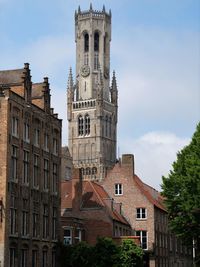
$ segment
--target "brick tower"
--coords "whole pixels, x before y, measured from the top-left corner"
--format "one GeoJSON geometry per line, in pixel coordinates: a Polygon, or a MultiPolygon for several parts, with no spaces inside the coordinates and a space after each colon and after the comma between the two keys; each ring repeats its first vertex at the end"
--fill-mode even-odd
{"type": "Polygon", "coordinates": [[[111,11],[107,14],[104,5],[102,11],[94,11],[91,4],[90,9],[86,11],[81,11],[80,6],[75,13],[75,30],[76,52],[76,79],[74,83],[71,69],[70,69],[68,81],[67,96],[68,136],[68,143],[74,166],[82,169],[84,179],[93,179],[100,180],[104,178],[107,170],[113,166],[116,160],[117,115],[118,105],[118,94],[115,73],[113,72],[112,82],[110,87],[110,52],[111,30],[111,11]]]}

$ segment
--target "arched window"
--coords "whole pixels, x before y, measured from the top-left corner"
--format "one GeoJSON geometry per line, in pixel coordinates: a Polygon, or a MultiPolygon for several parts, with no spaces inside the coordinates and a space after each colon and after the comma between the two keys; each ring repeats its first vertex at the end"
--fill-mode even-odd
{"type": "Polygon", "coordinates": [[[88,33],[85,33],[84,38],[84,52],[89,52],[89,37],[88,33]]]}
{"type": "Polygon", "coordinates": [[[91,173],[89,166],[88,168],[87,166],[86,171],[86,175],[90,175],[91,173]]]}
{"type": "Polygon", "coordinates": [[[94,37],[94,53],[95,51],[94,56],[94,70],[98,70],[99,66],[99,33],[97,32],[95,32],[94,37]]]}
{"type": "Polygon", "coordinates": [[[97,168],[95,167],[92,168],[92,173],[93,175],[97,173],[97,168]]]}
{"type": "Polygon", "coordinates": [[[78,118],[78,135],[82,136],[84,133],[84,126],[83,117],[80,115],[78,118]]]}
{"type": "Polygon", "coordinates": [[[85,135],[89,135],[90,133],[90,118],[88,114],[85,116],[85,135]]]}
{"type": "Polygon", "coordinates": [[[95,52],[99,52],[99,33],[97,32],[95,32],[94,37],[94,50],[95,52]]]}

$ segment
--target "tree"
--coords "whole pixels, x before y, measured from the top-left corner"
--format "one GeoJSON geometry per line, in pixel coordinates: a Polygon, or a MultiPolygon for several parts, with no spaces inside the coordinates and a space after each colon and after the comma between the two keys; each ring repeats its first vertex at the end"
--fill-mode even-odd
{"type": "Polygon", "coordinates": [[[93,251],[93,255],[92,266],[95,267],[103,267],[107,266],[111,267],[118,266],[119,256],[119,247],[115,244],[111,238],[110,238],[104,237],[106,238],[98,238],[98,239],[93,251]]]}
{"type": "Polygon", "coordinates": [[[128,240],[123,240],[122,244],[120,247],[120,257],[119,255],[120,261],[120,267],[131,267],[135,266],[140,267],[138,266],[143,266],[142,264],[143,252],[142,248],[136,245],[133,240],[127,239],[128,240]]]}
{"type": "Polygon", "coordinates": [[[184,240],[185,244],[192,245],[193,241],[194,241],[196,248],[196,256],[195,261],[198,267],[200,264],[200,123],[199,123],[193,136],[190,144],[177,154],[177,160],[173,163],[173,167],[168,176],[163,178],[162,189],[162,194],[165,198],[165,202],[169,215],[170,228],[177,236],[184,240]]]}

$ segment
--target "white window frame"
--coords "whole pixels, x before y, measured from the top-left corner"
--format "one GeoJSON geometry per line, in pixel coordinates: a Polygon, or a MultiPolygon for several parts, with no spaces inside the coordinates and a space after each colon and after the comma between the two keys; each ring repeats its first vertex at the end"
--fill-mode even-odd
{"type": "Polygon", "coordinates": [[[139,220],[146,220],[147,218],[147,209],[142,207],[138,208],[136,208],[136,219],[139,220]],[[143,216],[144,214],[144,218],[143,216]]]}
{"type": "Polygon", "coordinates": [[[137,236],[140,238],[141,246],[143,250],[148,250],[148,234],[147,230],[136,230],[136,237],[137,236]],[[146,238],[146,245],[144,248],[144,244],[143,239],[146,238]],[[144,236],[144,233],[146,233],[146,236],[144,236]],[[139,236],[137,233],[137,232],[139,232],[139,236]]]}
{"type": "Polygon", "coordinates": [[[72,243],[72,228],[68,227],[69,228],[65,228],[63,229],[64,231],[63,243],[66,245],[71,245],[72,243]],[[65,236],[67,235],[65,235],[65,230],[69,230],[70,234],[70,235],[65,236]]]}
{"type": "Polygon", "coordinates": [[[123,184],[121,183],[116,183],[115,186],[114,191],[115,189],[115,194],[116,196],[120,196],[123,195],[123,184]]]}
{"type": "Polygon", "coordinates": [[[35,128],[34,131],[34,145],[38,147],[39,147],[40,143],[40,130],[37,128],[35,128]]]}
{"type": "Polygon", "coordinates": [[[12,136],[19,137],[19,121],[18,117],[13,116],[12,119],[12,136]]]}

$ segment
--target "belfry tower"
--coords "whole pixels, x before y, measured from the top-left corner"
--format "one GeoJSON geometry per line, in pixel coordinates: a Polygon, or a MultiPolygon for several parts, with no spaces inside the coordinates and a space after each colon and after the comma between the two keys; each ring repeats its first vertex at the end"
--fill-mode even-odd
{"type": "Polygon", "coordinates": [[[89,11],[81,11],[80,6],[75,13],[75,30],[76,52],[76,78],[73,82],[72,70],[70,69],[68,81],[67,98],[68,134],[68,143],[74,166],[82,169],[84,179],[93,179],[100,180],[104,178],[108,169],[112,168],[116,161],[116,146],[117,126],[118,94],[115,73],[113,72],[112,82],[110,87],[110,52],[111,30],[111,11],[107,14],[104,5],[102,11],[94,11],[91,4],[89,11]]]}

